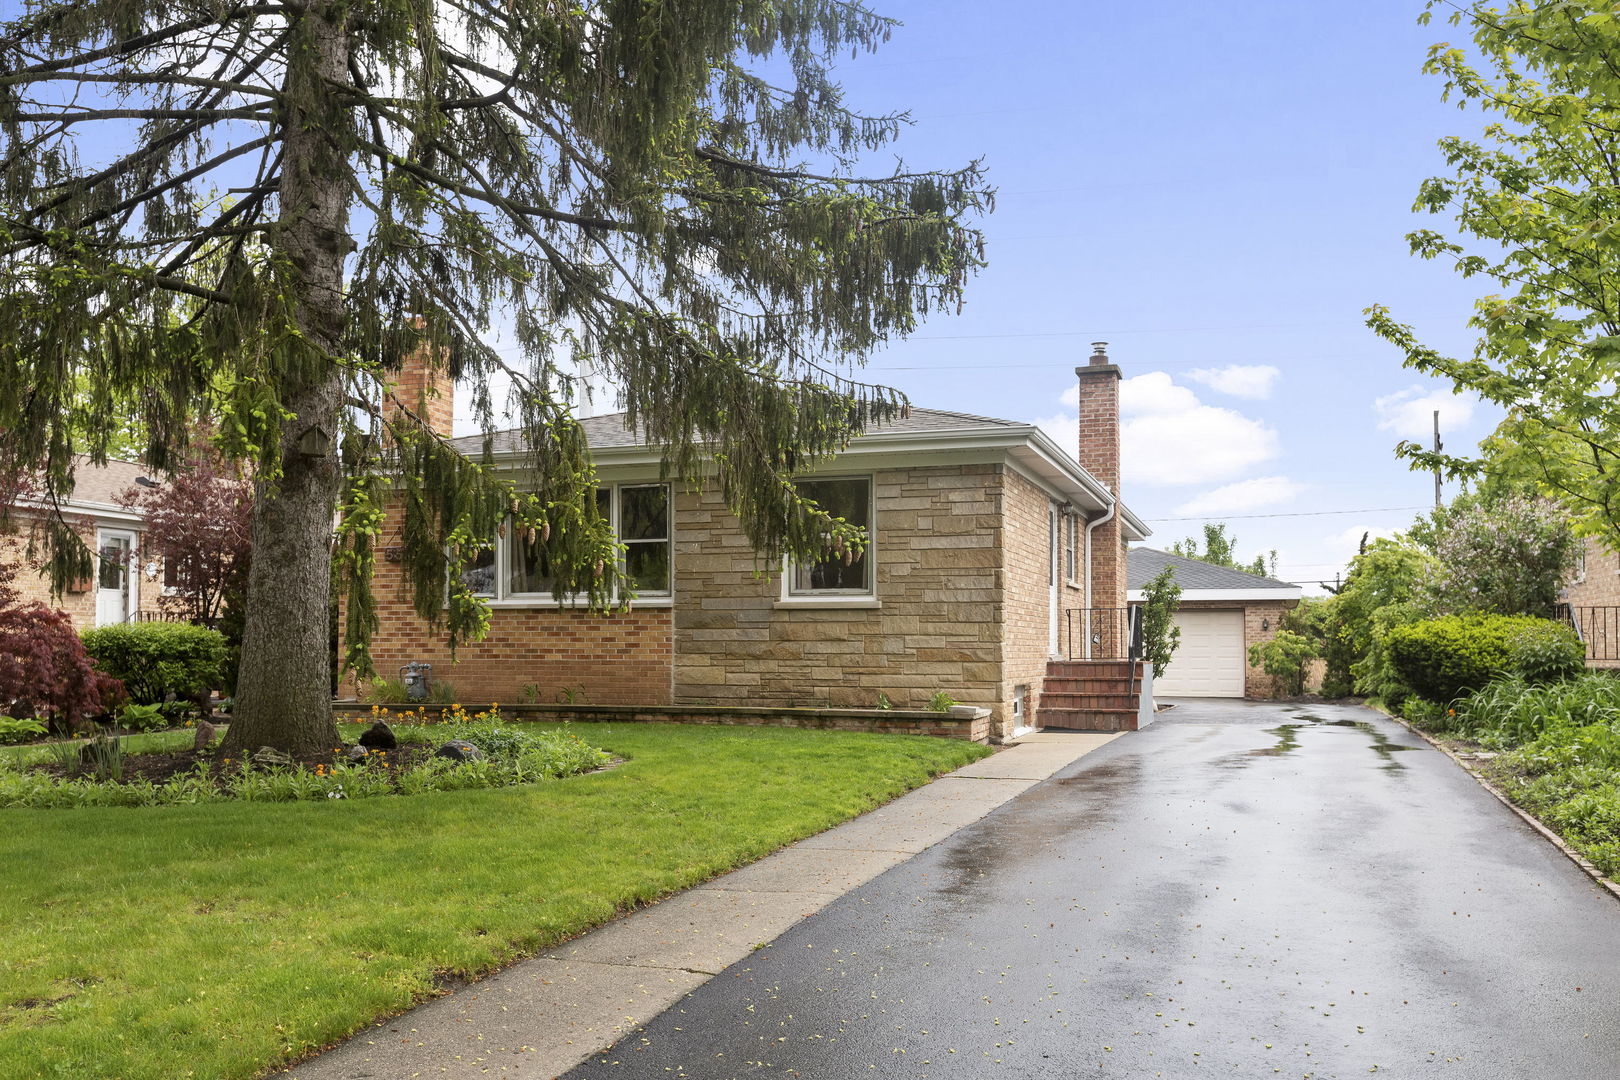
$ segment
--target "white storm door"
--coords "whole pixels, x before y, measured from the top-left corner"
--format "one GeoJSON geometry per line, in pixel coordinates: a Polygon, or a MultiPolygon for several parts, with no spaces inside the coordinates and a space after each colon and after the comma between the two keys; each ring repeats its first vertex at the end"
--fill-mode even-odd
{"type": "Polygon", "coordinates": [[[125,531],[101,530],[98,535],[97,600],[96,625],[103,626],[130,622],[134,611],[134,585],[131,572],[135,539],[134,533],[125,531]]]}
{"type": "Polygon", "coordinates": [[[1240,697],[1244,696],[1245,660],[1243,643],[1244,615],[1242,611],[1218,611],[1183,611],[1175,614],[1174,621],[1181,631],[1180,642],[1164,674],[1154,680],[1153,691],[1155,697],[1240,697]]]}

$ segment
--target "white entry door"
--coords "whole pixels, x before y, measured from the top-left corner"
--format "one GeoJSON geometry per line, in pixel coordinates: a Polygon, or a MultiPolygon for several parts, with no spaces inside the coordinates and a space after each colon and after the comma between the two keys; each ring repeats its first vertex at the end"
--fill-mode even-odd
{"type": "Polygon", "coordinates": [[[1154,697],[1243,697],[1246,659],[1243,646],[1244,616],[1243,611],[1182,611],[1174,616],[1175,623],[1181,630],[1180,642],[1164,674],[1153,681],[1154,697]]]}
{"type": "Polygon", "coordinates": [[[102,626],[130,622],[136,609],[135,586],[131,572],[136,535],[128,531],[100,530],[98,538],[97,607],[96,624],[102,626]]]}

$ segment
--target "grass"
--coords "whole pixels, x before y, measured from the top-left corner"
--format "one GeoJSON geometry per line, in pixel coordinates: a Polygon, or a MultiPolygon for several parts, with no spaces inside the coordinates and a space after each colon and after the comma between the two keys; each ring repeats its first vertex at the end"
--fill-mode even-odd
{"type": "Polygon", "coordinates": [[[0,1077],[246,1078],[300,1057],[433,994],[436,976],[478,974],[596,926],[624,910],[700,881],[837,823],[988,752],[971,743],[903,736],[669,725],[592,725],[577,729],[590,741],[629,759],[615,770],[532,786],[350,801],[4,812],[0,908],[0,1077]]]}

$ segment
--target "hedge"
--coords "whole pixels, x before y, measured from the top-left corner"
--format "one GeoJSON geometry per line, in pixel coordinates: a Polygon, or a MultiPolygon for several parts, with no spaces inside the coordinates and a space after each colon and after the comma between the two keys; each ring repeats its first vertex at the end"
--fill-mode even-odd
{"type": "Polygon", "coordinates": [[[1485,687],[1494,677],[1514,673],[1534,682],[1552,681],[1578,673],[1584,665],[1584,647],[1572,629],[1564,624],[1532,617],[1473,614],[1430,619],[1390,629],[1385,640],[1386,651],[1397,674],[1416,695],[1441,704],[1485,687]]]}
{"type": "Polygon", "coordinates": [[[151,704],[163,702],[172,694],[176,700],[201,700],[222,684],[229,653],[225,638],[216,631],[187,624],[154,622],[112,625],[82,632],[86,650],[102,672],[121,679],[132,703],[151,704]]]}

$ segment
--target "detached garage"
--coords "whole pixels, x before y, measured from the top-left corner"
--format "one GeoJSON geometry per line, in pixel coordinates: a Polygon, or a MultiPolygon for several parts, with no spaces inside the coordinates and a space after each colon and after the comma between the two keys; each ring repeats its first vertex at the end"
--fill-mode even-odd
{"type": "Polygon", "coordinates": [[[1132,547],[1128,553],[1128,602],[1134,607],[1142,602],[1145,585],[1169,567],[1183,590],[1175,621],[1181,632],[1180,644],[1167,670],[1153,682],[1154,697],[1197,697],[1266,698],[1275,696],[1272,678],[1247,663],[1248,646],[1275,637],[1283,614],[1299,602],[1303,589],[1292,584],[1144,547],[1132,547]]]}

